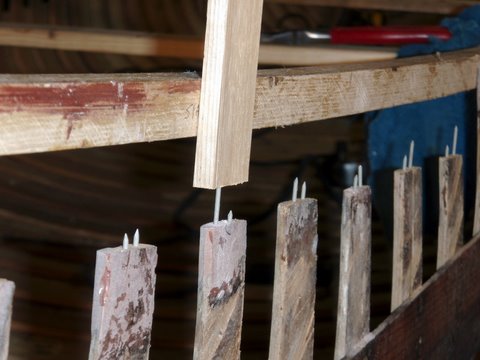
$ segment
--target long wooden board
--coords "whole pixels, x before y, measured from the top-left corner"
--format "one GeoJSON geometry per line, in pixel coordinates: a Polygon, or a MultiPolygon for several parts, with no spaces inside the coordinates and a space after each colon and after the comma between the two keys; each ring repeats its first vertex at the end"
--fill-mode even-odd
{"type": "Polygon", "coordinates": [[[452,259],[424,284],[418,296],[402,305],[370,334],[366,336],[349,359],[389,359],[393,360],[408,359],[450,359],[469,360],[480,351],[480,287],[476,286],[480,272],[480,236],[477,236],[459,251],[456,256],[452,259]]]}
{"type": "MultiPolygon", "coordinates": [[[[121,74],[99,75],[1,75],[0,80],[0,155],[27,153],[155,141],[196,136],[199,101],[200,79],[196,73],[179,74],[121,74]]],[[[479,48],[433,56],[425,56],[364,64],[354,64],[298,69],[281,69],[260,71],[257,80],[253,128],[279,127],[342,116],[440,97],[476,88],[476,77],[479,60],[479,48]]]]}
{"type": "Polygon", "coordinates": [[[443,14],[449,14],[456,13],[465,7],[470,6],[479,2],[460,0],[425,0],[421,1],[411,0],[402,1],[388,0],[266,0],[267,2],[278,3],[282,3],[296,5],[304,5],[327,6],[358,9],[372,9],[383,10],[404,11],[430,13],[443,14]]]}
{"type": "MultiPolygon", "coordinates": [[[[0,46],[8,46],[73,51],[118,54],[126,55],[164,57],[178,59],[187,59],[202,60],[204,52],[204,38],[188,36],[178,36],[141,32],[123,31],[103,29],[52,26],[12,23],[0,23],[0,46]]],[[[315,46],[260,45],[258,64],[266,65],[309,66],[313,65],[394,59],[399,49],[390,47],[323,45],[315,46]]]]}

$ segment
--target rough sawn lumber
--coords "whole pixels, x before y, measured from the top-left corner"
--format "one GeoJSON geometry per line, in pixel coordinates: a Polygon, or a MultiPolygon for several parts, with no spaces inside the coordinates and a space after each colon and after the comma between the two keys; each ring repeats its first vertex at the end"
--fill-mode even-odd
{"type": "MultiPolygon", "coordinates": [[[[0,155],[41,152],[164,140],[196,136],[198,116],[200,85],[200,78],[194,73],[177,74],[121,74],[97,75],[0,75],[0,155]]],[[[477,67],[479,62],[479,48],[441,54],[363,64],[354,64],[306,68],[266,70],[260,71],[257,78],[255,110],[253,124],[254,128],[278,127],[343,116],[441,97],[476,88],[477,67]]]]}

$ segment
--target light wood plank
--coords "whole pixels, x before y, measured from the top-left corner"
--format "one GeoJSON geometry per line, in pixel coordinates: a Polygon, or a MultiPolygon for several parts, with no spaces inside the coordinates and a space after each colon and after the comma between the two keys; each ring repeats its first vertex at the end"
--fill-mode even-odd
{"type": "Polygon", "coordinates": [[[422,284],[422,179],[421,168],[416,167],[404,169],[394,171],[394,231],[392,289],[392,293],[391,310],[393,311],[404,302],[413,296],[416,290],[420,288],[422,284]]]}
{"type": "Polygon", "coordinates": [[[272,324],[271,328],[269,360],[280,360],[313,359],[315,310],[316,275],[317,259],[316,253],[318,240],[317,231],[318,204],[315,199],[302,199],[282,203],[278,205],[277,228],[277,237],[275,261],[275,274],[273,298],[272,324]]]}
{"type": "Polygon", "coordinates": [[[255,94],[255,82],[258,64],[260,33],[263,4],[263,0],[240,1],[236,0],[208,0],[207,25],[205,43],[205,55],[203,63],[195,164],[193,185],[196,187],[214,189],[225,186],[238,184],[248,181],[255,94]]]}
{"type": "Polygon", "coordinates": [[[423,286],[418,295],[401,306],[384,321],[358,345],[354,353],[348,359],[352,360],[377,359],[401,360],[406,359],[438,359],[442,360],[459,359],[474,359],[480,348],[480,286],[476,286],[480,269],[480,236],[473,239],[456,254],[448,264],[437,271],[423,286]]]}
{"type": "Polygon", "coordinates": [[[9,352],[10,334],[12,311],[14,291],[15,291],[15,283],[4,279],[0,279],[0,360],[7,360],[9,357],[9,352]]]}
{"type": "Polygon", "coordinates": [[[398,1],[390,0],[265,0],[274,3],[280,3],[296,5],[303,5],[328,6],[344,8],[365,9],[390,10],[395,11],[403,11],[427,13],[442,14],[451,14],[459,12],[463,8],[479,3],[478,1],[458,0],[425,0],[421,1],[411,0],[398,1]]]}
{"type": "MultiPolygon", "coordinates": [[[[0,23],[0,46],[9,46],[60,50],[146,56],[165,57],[169,58],[202,60],[204,52],[204,42],[203,38],[184,36],[175,36],[141,32],[135,32],[101,29],[66,27],[11,23],[0,23]]],[[[396,57],[398,49],[382,47],[322,45],[308,47],[279,45],[260,45],[259,64],[268,65],[307,66],[316,65],[392,59],[396,57]]]]}
{"type": "Polygon", "coordinates": [[[194,360],[227,359],[239,359],[244,299],[246,247],[246,220],[232,220],[231,222],[223,221],[203,225],[200,230],[199,271],[196,329],[195,334],[194,360]]]}
{"type": "Polygon", "coordinates": [[[149,354],[152,324],[156,275],[155,270],[157,262],[157,250],[155,246],[141,244],[135,247],[130,245],[125,251],[122,247],[114,248],[108,248],[97,251],[97,258],[95,272],[95,280],[92,311],[92,324],[91,329],[92,335],[89,360],[118,359],[130,359],[147,360],[149,354]]]}
{"type": "Polygon", "coordinates": [[[369,333],[370,311],[371,246],[371,189],[367,186],[345,189],[343,195],[341,231],[340,268],[340,276],[336,339],[334,359],[340,359],[350,354],[356,345],[369,333]]]}
{"type": "Polygon", "coordinates": [[[463,244],[464,197],[463,190],[463,159],[461,155],[452,155],[439,158],[439,215],[438,236],[437,269],[442,266],[453,257],[463,244]]]}
{"type": "MultiPolygon", "coordinates": [[[[164,140],[195,136],[198,117],[200,78],[194,73],[178,74],[121,74],[97,75],[0,75],[0,155],[51,151],[164,140]]],[[[278,127],[343,116],[441,97],[476,88],[476,81],[479,49],[475,48],[436,56],[425,56],[374,63],[341,65],[302,69],[281,69],[260,71],[257,81],[254,128],[278,127]]]]}

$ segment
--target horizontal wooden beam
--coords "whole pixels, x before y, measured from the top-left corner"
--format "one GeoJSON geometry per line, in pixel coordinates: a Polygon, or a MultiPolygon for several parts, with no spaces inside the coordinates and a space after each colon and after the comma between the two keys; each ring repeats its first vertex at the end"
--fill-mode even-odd
{"type": "Polygon", "coordinates": [[[280,3],[296,5],[308,5],[334,7],[360,9],[369,9],[414,12],[431,13],[441,14],[452,14],[458,12],[465,7],[479,3],[479,1],[471,0],[422,0],[424,1],[412,0],[399,1],[391,0],[266,0],[267,2],[276,3],[280,3]]]}
{"type": "Polygon", "coordinates": [[[476,237],[468,244],[450,261],[435,274],[430,280],[426,282],[417,297],[400,307],[357,346],[358,352],[350,355],[347,359],[454,359],[473,359],[480,349],[480,287],[476,285],[480,268],[480,237],[476,237]]]}
{"type": "MultiPolygon", "coordinates": [[[[202,60],[204,55],[204,40],[198,37],[184,36],[172,36],[142,32],[121,31],[115,30],[51,26],[10,23],[0,23],[0,46],[9,46],[69,51],[104,53],[137,56],[148,56],[181,59],[202,60]]],[[[313,65],[380,60],[394,59],[397,53],[397,48],[365,46],[343,46],[323,44],[318,46],[261,45],[259,56],[259,65],[309,66],[313,65]]]]}
{"type": "MultiPolygon", "coordinates": [[[[176,74],[119,74],[97,75],[1,75],[0,80],[0,155],[41,152],[173,139],[196,136],[201,78],[195,73],[176,74]]],[[[289,69],[261,70],[257,78],[254,128],[278,127],[361,113],[445,96],[476,88],[476,77],[480,51],[478,48],[449,53],[372,63],[289,69]]]]}

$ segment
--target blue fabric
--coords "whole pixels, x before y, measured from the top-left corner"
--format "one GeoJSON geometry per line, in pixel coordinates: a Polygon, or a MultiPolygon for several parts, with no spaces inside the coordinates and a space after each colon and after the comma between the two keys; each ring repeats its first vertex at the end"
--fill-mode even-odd
{"type": "MultiPolygon", "coordinates": [[[[465,174],[472,174],[475,168],[474,159],[474,153],[476,129],[476,108],[475,93],[467,92],[429,101],[401,106],[367,114],[369,121],[368,154],[371,172],[370,181],[374,191],[374,196],[378,200],[380,194],[375,179],[387,169],[392,169],[401,167],[404,155],[408,153],[410,140],[415,140],[415,149],[414,164],[424,167],[427,158],[444,154],[446,145],[452,146],[453,129],[457,124],[459,131],[457,153],[465,155],[465,174]]],[[[480,4],[466,9],[458,17],[444,19],[441,24],[449,28],[453,38],[447,41],[432,39],[429,44],[408,45],[401,48],[399,52],[400,57],[451,51],[480,45],[480,4]]],[[[466,207],[470,200],[468,194],[473,187],[473,177],[466,175],[466,207]]]]}

